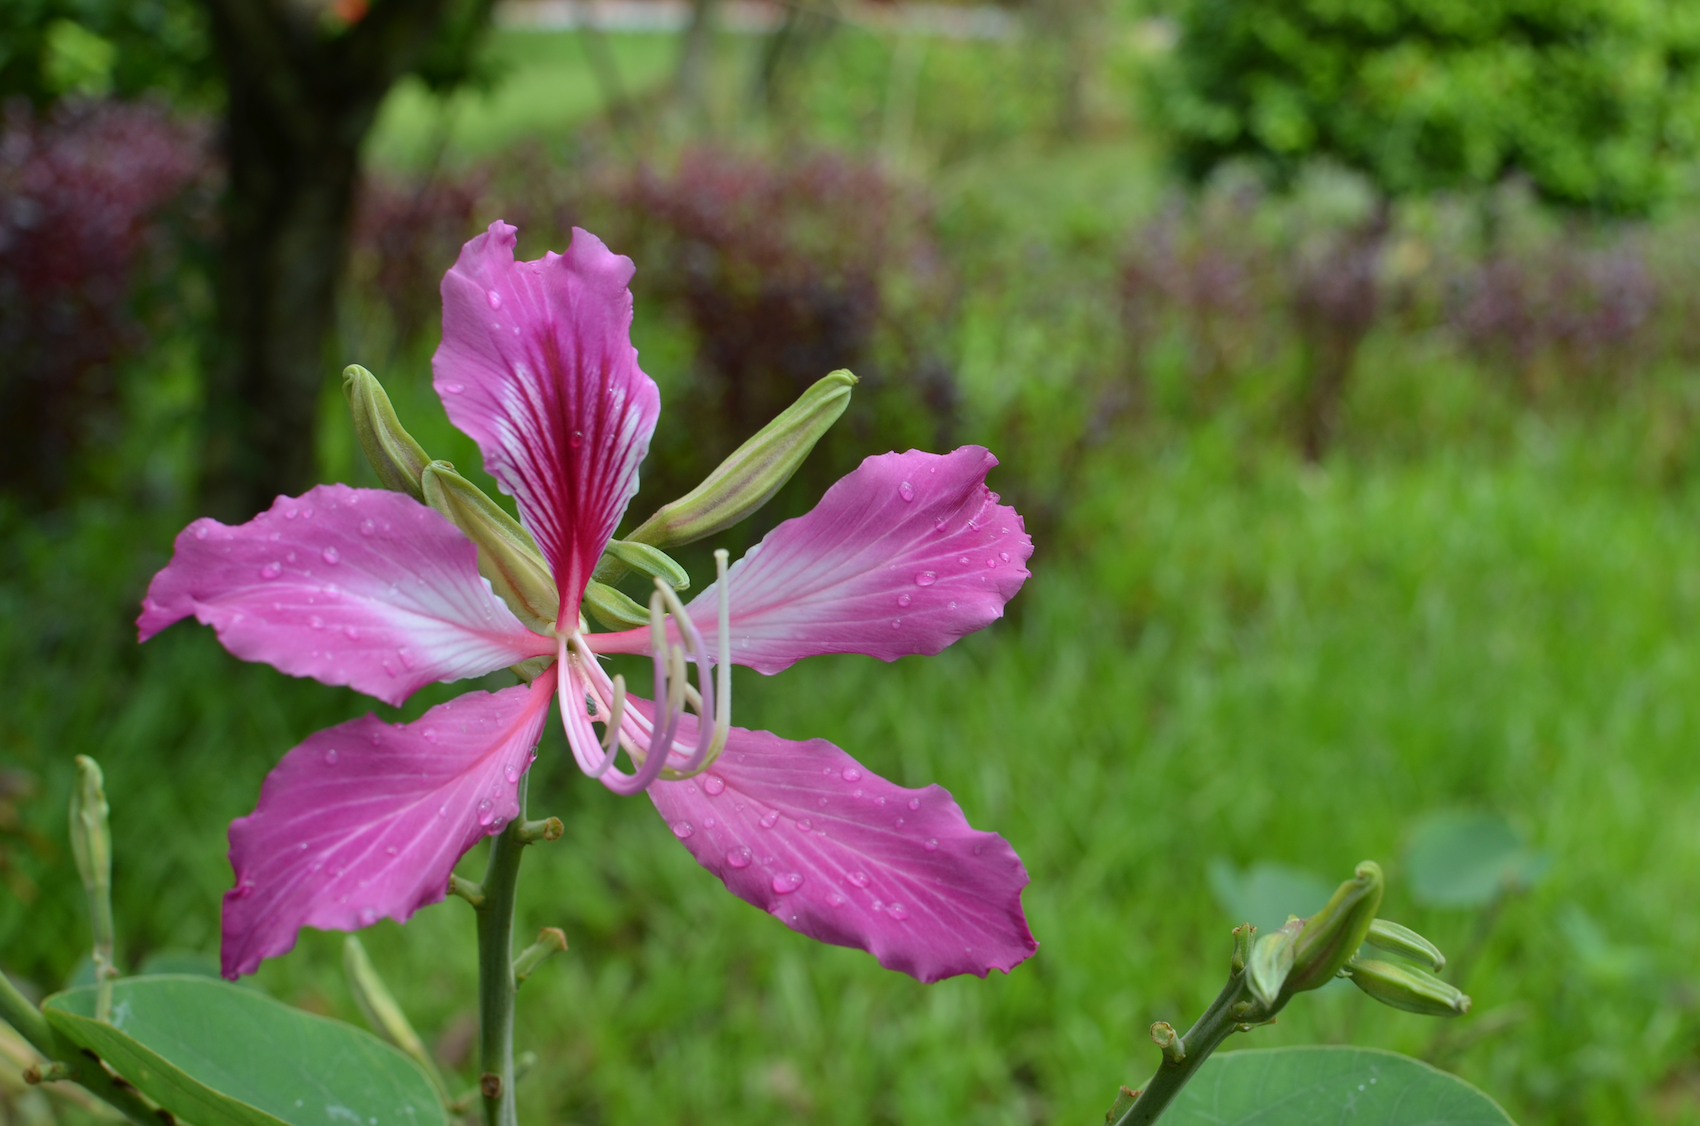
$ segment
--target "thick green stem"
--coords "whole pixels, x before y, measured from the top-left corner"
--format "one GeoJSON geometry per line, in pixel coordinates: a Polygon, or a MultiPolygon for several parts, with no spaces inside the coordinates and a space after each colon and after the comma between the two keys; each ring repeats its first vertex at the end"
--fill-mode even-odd
{"type": "Polygon", "coordinates": [[[159,1120],[151,1109],[129,1088],[123,1087],[98,1063],[58,1037],[41,1011],[32,1004],[0,972],[0,1017],[20,1034],[48,1060],[63,1063],[70,1071],[69,1078],[114,1107],[140,1126],[158,1126],[159,1120]]]}
{"type": "Polygon", "coordinates": [[[1114,1126],[1144,1126],[1157,1120],[1208,1058],[1224,1040],[1247,1023],[1260,1023],[1271,1019],[1286,1002],[1283,998],[1273,1009],[1265,1010],[1254,1002],[1252,1011],[1235,1011],[1252,998],[1243,972],[1235,972],[1206,1012],[1181,1039],[1182,1055],[1166,1051],[1157,1072],[1114,1126]]]}
{"type": "Polygon", "coordinates": [[[481,885],[482,901],[476,906],[479,950],[480,1088],[486,1126],[517,1126],[514,1092],[513,1016],[516,991],[512,951],[513,919],[520,859],[527,842],[524,835],[527,777],[522,775],[518,785],[518,813],[512,822],[492,839],[487,871],[481,885]]]}

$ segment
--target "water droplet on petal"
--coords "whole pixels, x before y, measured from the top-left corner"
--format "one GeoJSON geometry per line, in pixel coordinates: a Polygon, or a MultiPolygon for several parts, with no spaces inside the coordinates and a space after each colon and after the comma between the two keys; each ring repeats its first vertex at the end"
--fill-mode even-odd
{"type": "Polygon", "coordinates": [[[965,565],[970,562],[968,557],[964,555],[964,556],[959,557],[959,564],[965,565]]]}
{"type": "Polygon", "coordinates": [[[359,924],[364,927],[374,925],[378,919],[378,914],[375,909],[369,908],[365,908],[360,911],[358,916],[359,924]]]}
{"type": "Polygon", "coordinates": [[[908,808],[912,810],[918,810],[920,803],[918,798],[911,798],[908,803],[908,808]]]}
{"type": "Polygon", "coordinates": [[[895,822],[895,826],[898,828],[902,828],[906,823],[906,818],[898,817],[895,822]]]}
{"type": "Polygon", "coordinates": [[[446,805],[440,805],[438,816],[441,818],[446,818],[448,810],[446,805]]]}
{"type": "Polygon", "coordinates": [[[828,904],[833,907],[841,907],[847,902],[846,898],[835,891],[830,893],[827,898],[828,904]]]}
{"type": "Polygon", "coordinates": [[[688,838],[694,834],[695,830],[693,826],[687,821],[682,820],[677,822],[672,823],[670,827],[676,838],[683,840],[688,838]]]}
{"type": "Polygon", "coordinates": [[[748,847],[740,846],[726,852],[726,861],[728,865],[736,869],[742,869],[748,867],[752,861],[752,852],[748,847]]]}
{"type": "Polygon", "coordinates": [[[579,448],[583,442],[583,436],[582,431],[574,430],[569,437],[569,446],[575,449],[579,448]]]}
{"type": "Polygon", "coordinates": [[[936,838],[930,838],[924,842],[924,849],[929,852],[937,851],[938,846],[938,842],[936,838]]]}
{"type": "Polygon", "coordinates": [[[338,551],[333,545],[325,548],[321,554],[324,561],[328,564],[334,565],[338,563],[340,559],[340,555],[338,551]]]}
{"type": "Polygon", "coordinates": [[[396,677],[398,673],[394,665],[387,659],[381,661],[381,666],[389,677],[396,677]]]}
{"type": "Polygon", "coordinates": [[[504,774],[507,780],[510,784],[516,783],[519,775],[517,768],[512,764],[508,764],[504,770],[504,774]]]}
{"type": "Polygon", "coordinates": [[[398,647],[397,654],[405,668],[409,670],[413,669],[416,664],[409,648],[405,647],[398,647]]]}
{"type": "Polygon", "coordinates": [[[203,524],[197,524],[194,529],[194,535],[196,539],[202,541],[206,540],[209,534],[209,528],[203,524]]]}
{"type": "Polygon", "coordinates": [[[297,518],[299,514],[297,509],[292,508],[286,510],[284,514],[287,520],[293,520],[297,518]]]}
{"type": "Polygon", "coordinates": [[[829,799],[824,796],[819,798],[818,803],[823,808],[829,804],[829,799]]]}
{"type": "Polygon", "coordinates": [[[1006,552],[999,552],[999,559],[1006,563],[1010,561],[1010,555],[1006,552]]]}
{"type": "Polygon", "coordinates": [[[260,576],[264,579],[270,580],[278,578],[281,573],[282,569],[281,565],[275,561],[266,564],[260,569],[260,576]]]}
{"type": "Polygon", "coordinates": [[[900,629],[902,624],[901,619],[892,619],[891,625],[893,629],[900,629]]]}
{"type": "Polygon", "coordinates": [[[792,893],[798,889],[804,881],[803,877],[797,873],[783,873],[774,876],[771,882],[772,889],[775,893],[783,895],[792,893]]]}
{"type": "Polygon", "coordinates": [[[486,295],[489,306],[493,310],[499,310],[502,306],[502,299],[499,293],[494,290],[489,290],[486,295]]]}
{"type": "Polygon", "coordinates": [[[372,519],[368,518],[361,521],[359,528],[362,535],[367,536],[373,535],[376,529],[376,524],[372,519]]]}
{"type": "Polygon", "coordinates": [[[858,888],[867,888],[870,882],[869,876],[863,871],[857,870],[848,874],[846,878],[853,885],[858,888]]]}
{"type": "Polygon", "coordinates": [[[862,777],[861,771],[854,767],[847,767],[842,770],[841,775],[844,781],[849,782],[859,781],[862,777]]]}
{"type": "Polygon", "coordinates": [[[343,632],[349,641],[358,641],[359,637],[358,630],[353,626],[346,626],[343,632]]]}
{"type": "Polygon", "coordinates": [[[893,903],[888,906],[886,910],[887,914],[893,919],[899,921],[904,921],[909,917],[907,911],[899,904],[893,903]]]}
{"type": "Polygon", "coordinates": [[[906,502],[912,502],[914,498],[914,489],[910,482],[905,481],[900,484],[898,491],[902,500],[906,502]]]}
{"type": "Polygon", "coordinates": [[[942,533],[946,531],[947,527],[947,520],[943,517],[939,517],[935,522],[935,532],[942,533]]]}
{"type": "Polygon", "coordinates": [[[333,749],[328,749],[322,758],[327,766],[335,766],[339,760],[339,754],[337,750],[333,749]]]}
{"type": "Polygon", "coordinates": [[[457,382],[444,383],[444,391],[450,394],[461,394],[464,390],[464,385],[457,382]]]}
{"type": "Polygon", "coordinates": [[[480,826],[489,826],[494,818],[494,804],[488,797],[480,800],[477,807],[477,819],[480,826]]]}
{"type": "Polygon", "coordinates": [[[759,823],[762,828],[767,829],[773,828],[779,817],[779,813],[775,810],[769,810],[760,817],[759,823]]]}
{"type": "Polygon", "coordinates": [[[912,603],[912,595],[905,593],[900,595],[897,601],[900,607],[906,607],[912,603]]]}
{"type": "Polygon", "coordinates": [[[317,629],[323,628],[324,623],[322,618],[317,615],[310,615],[308,621],[310,628],[317,629]]]}
{"type": "Polygon", "coordinates": [[[925,571],[917,574],[914,581],[917,586],[926,587],[932,585],[936,582],[937,578],[936,572],[932,571],[925,571]]]}
{"type": "Polygon", "coordinates": [[[709,774],[704,777],[703,786],[704,791],[710,796],[718,796],[725,790],[725,781],[715,774],[709,774]]]}
{"type": "Polygon", "coordinates": [[[986,566],[990,569],[998,567],[998,560],[989,557],[986,561],[986,566]]]}
{"type": "Polygon", "coordinates": [[[800,831],[807,832],[812,829],[812,823],[810,819],[806,818],[802,818],[796,822],[797,827],[800,831]]]}

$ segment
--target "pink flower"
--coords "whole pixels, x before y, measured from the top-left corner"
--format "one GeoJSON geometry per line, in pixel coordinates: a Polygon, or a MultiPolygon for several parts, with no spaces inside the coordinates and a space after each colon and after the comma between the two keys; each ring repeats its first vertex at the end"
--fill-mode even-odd
{"type": "Polygon", "coordinates": [[[1027,874],[1005,840],[973,829],[943,788],[905,789],[877,777],[824,739],[799,743],[730,725],[730,662],[773,674],[807,655],[859,652],[885,659],[935,652],[996,619],[1026,578],[1031,546],[1018,515],[983,484],[994,458],[980,447],[874,456],[832,487],[813,511],[772,531],[708,590],[649,629],[589,634],[579,613],[588,582],[633,495],[660,405],[630,343],[632,263],[578,229],[565,255],[515,262],[515,229],[499,222],[469,243],[443,281],[444,339],[434,361],[435,385],[453,422],[478,442],[489,471],[513,497],[557,584],[561,608],[551,636],[526,628],[478,573],[476,547],[440,514],[399,493],[322,485],[235,528],[201,518],[179,535],[173,561],[153,579],[138,626],[143,640],[192,613],[236,655],[398,703],[427,682],[479,676],[538,656],[556,658],[530,685],[464,695],[407,724],[386,725],[370,715],[320,732],[289,752],[266,780],[255,812],[230,826],[236,885],[224,898],[223,971],[232,978],[291,948],[301,926],[349,930],[441,900],[456,860],[518,815],[517,783],[535,755],[552,694],[557,693],[570,749],[583,770],[619,793],[647,792],[677,838],[737,895],[818,940],[859,947],[920,980],[1013,967],[1036,949],[1019,905],[1027,874]],[[596,655],[649,652],[655,661],[658,704],[627,696],[596,655]],[[623,748],[634,769],[615,765],[623,748]]]}

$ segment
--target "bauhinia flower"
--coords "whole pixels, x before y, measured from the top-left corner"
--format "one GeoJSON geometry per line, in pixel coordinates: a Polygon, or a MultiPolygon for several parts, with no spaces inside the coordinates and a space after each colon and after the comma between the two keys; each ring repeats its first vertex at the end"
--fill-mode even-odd
{"type": "Polygon", "coordinates": [[[1028,877],[1013,849],[996,834],[974,830],[944,788],[905,789],[878,777],[826,740],[796,742],[730,725],[732,663],[772,674],[809,655],[929,655],[996,619],[1025,580],[1031,545],[1019,516],[984,485],[995,459],[981,447],[873,456],[830,488],[812,512],[780,525],[733,567],[719,556],[718,580],[686,606],[659,580],[646,628],[591,633],[580,611],[631,497],[659,414],[659,396],[630,343],[632,263],[578,229],[565,255],[515,262],[515,229],[500,222],[467,244],[443,282],[444,328],[433,380],[452,422],[477,441],[489,472],[517,502],[523,526],[508,537],[543,580],[543,596],[504,600],[511,576],[452,522],[405,492],[439,497],[447,466],[412,457],[380,470],[401,492],[321,485],[234,528],[200,518],[178,535],[172,562],[153,579],[139,624],[142,641],[189,614],[212,627],[232,654],[399,704],[424,684],[542,666],[528,685],[463,695],[404,725],[367,716],[319,732],[289,752],[265,780],[256,810],[230,826],[235,885],[224,899],[222,970],[233,978],[292,948],[301,926],[350,930],[442,900],[456,860],[519,813],[518,783],[535,755],[553,695],[558,701],[570,750],[583,771],[619,793],[647,792],[675,837],[734,893],[806,935],[863,950],[922,981],[1012,967],[1036,950],[1019,902],[1028,877]],[[604,670],[600,654],[651,655],[656,701],[638,700],[604,670]]]}

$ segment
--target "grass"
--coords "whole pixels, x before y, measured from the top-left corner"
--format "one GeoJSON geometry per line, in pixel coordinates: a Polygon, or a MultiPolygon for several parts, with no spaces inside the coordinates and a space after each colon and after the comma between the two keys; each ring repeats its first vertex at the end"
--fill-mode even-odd
{"type": "MultiPolygon", "coordinates": [[[[1504,907],[1469,971],[1476,1013],[1448,1031],[1336,987],[1300,1001],[1244,1046],[1346,1041],[1425,1055],[1479,1083],[1524,1123],[1700,1122],[1700,982],[1686,953],[1700,943],[1700,760],[1700,490],[1656,397],[1628,395],[1595,413],[1527,410],[1446,350],[1395,337],[1371,339],[1337,453],[1319,468],[1292,456],[1258,388],[1213,414],[1166,404],[1163,380],[1146,415],[1096,419],[1080,373],[1102,385],[1123,377],[1103,290],[1113,236],[1164,188],[1136,131],[1065,147],[1027,137],[1039,109],[986,99],[957,127],[927,119],[983,69],[1016,66],[999,46],[929,46],[913,137],[948,201],[940,222],[973,267],[955,341],[968,430],[1005,458],[991,483],[1035,516],[1034,576],[1003,621],[932,659],[823,658],[737,684],[739,723],[830,739],[904,785],[945,784],[976,823],[1011,839],[1033,876],[1025,901],[1041,951],[1012,974],[918,986],[857,952],[813,944],[731,897],[690,860],[643,799],[621,800],[576,774],[553,727],[535,771],[532,810],[563,817],[568,835],[526,857],[518,931],[561,925],[572,943],[521,991],[519,1044],[541,1058],[518,1092],[526,1122],[1005,1123],[1097,1121],[1121,1082],[1138,1085],[1156,1065],[1145,1027],[1194,1017],[1221,984],[1233,919],[1210,893],[1211,864],[1275,861],[1339,880],[1362,858],[1380,860],[1391,878],[1387,912],[1457,953],[1472,947],[1481,919],[1415,906],[1402,884],[1402,851],[1418,818],[1439,808],[1497,810],[1554,860],[1542,883],[1504,907]]],[[[132,505],[116,490],[42,518],[0,509],[0,760],[40,782],[2,842],[18,883],[0,901],[0,958],[45,989],[74,974],[86,934],[63,826],[73,753],[103,762],[112,798],[120,945],[127,966],[168,951],[214,952],[227,821],[248,811],[277,756],[313,730],[374,708],[370,700],[237,662],[190,624],[137,648],[128,622],[184,515],[170,504],[132,505]]],[[[468,1084],[475,939],[466,905],[451,901],[362,936],[418,1026],[468,1084]]],[[[468,96],[450,140],[470,158],[489,144],[554,123],[595,108],[582,73],[552,69],[574,40],[500,38],[495,57],[533,60],[493,101],[468,96]]],[[[881,144],[882,42],[846,32],[823,48],[848,80],[816,107],[843,144],[881,144]]],[[[297,950],[264,966],[257,986],[304,1007],[359,1020],[340,976],[340,935],[305,933],[297,950]]],[[[400,350],[384,375],[407,422],[434,452],[476,466],[422,383],[425,350],[400,350]]],[[[373,156],[405,166],[433,127],[418,95],[403,90],[387,109],[373,156]]],[[[640,309],[639,345],[667,395],[685,378],[690,351],[640,309]]],[[[662,37],[612,37],[634,79],[659,80],[671,56],[662,37]]],[[[368,484],[345,431],[328,430],[323,461],[338,476],[368,484]]],[[[411,717],[460,690],[436,685],[388,717],[411,717]]]]}

